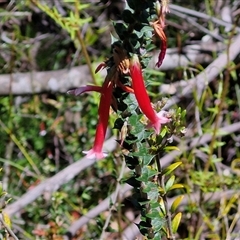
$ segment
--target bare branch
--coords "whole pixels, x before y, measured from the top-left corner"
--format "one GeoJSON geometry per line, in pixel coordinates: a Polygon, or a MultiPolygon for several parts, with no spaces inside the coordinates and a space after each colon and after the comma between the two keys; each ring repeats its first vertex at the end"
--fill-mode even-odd
{"type": "MultiPolygon", "coordinates": [[[[7,95],[11,94],[16,95],[37,94],[42,92],[65,93],[70,89],[76,88],[82,85],[92,83],[92,79],[87,66],[85,64],[84,66],[74,67],[70,69],[66,69],[53,71],[38,72],[20,73],[8,74],[0,75],[0,80],[1,86],[0,91],[0,95],[7,95]]],[[[190,64],[203,63],[208,63],[212,61],[211,52],[222,52],[225,48],[224,43],[205,44],[207,43],[200,43],[196,44],[187,46],[182,49],[183,54],[179,54],[177,48],[168,49],[167,54],[163,63],[160,70],[170,70],[179,67],[185,67],[190,64]]],[[[149,65],[150,68],[155,68],[156,63],[158,58],[158,53],[156,52],[153,57],[149,65]]],[[[106,72],[104,71],[99,72],[100,76],[105,77],[106,72]]],[[[98,63],[95,64],[97,67],[98,63]]]]}
{"type": "MultiPolygon", "coordinates": [[[[209,20],[221,26],[225,26],[225,27],[233,29],[234,27],[234,25],[230,23],[214,17],[208,15],[202,12],[200,12],[190,9],[175,5],[176,4],[169,4],[170,9],[173,10],[180,12],[182,12],[186,14],[191,15],[194,17],[198,17],[206,20],[209,21],[209,20]]],[[[240,32],[240,28],[238,27],[235,29],[239,32],[240,32]]]]}
{"type": "MultiPolygon", "coordinates": [[[[16,201],[14,203],[10,204],[4,209],[4,213],[5,213],[11,217],[29,204],[33,202],[33,201],[44,193],[48,192],[51,193],[55,191],[61,187],[64,184],[70,181],[71,180],[82,171],[94,164],[96,160],[94,159],[88,159],[85,157],[67,167],[52,177],[44,181],[32,189],[27,192],[23,195],[16,201]]],[[[109,152],[111,152],[116,148],[116,144],[115,137],[112,137],[106,141],[104,145],[104,149],[109,152]]]]}

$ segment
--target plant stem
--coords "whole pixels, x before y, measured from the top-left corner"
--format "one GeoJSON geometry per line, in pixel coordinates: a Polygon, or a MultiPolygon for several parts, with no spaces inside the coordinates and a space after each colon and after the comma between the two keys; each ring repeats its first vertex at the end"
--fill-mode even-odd
{"type": "Polygon", "coordinates": [[[0,220],[1,224],[2,224],[9,234],[14,240],[19,240],[17,236],[16,236],[12,230],[4,220],[2,213],[0,215],[0,220]]]}
{"type": "MultiPolygon", "coordinates": [[[[93,83],[96,84],[96,80],[95,75],[92,69],[92,66],[90,58],[88,53],[87,50],[85,43],[81,35],[81,32],[79,28],[76,32],[76,36],[79,42],[82,49],[83,54],[85,58],[87,65],[89,69],[90,74],[92,78],[93,83]]],[[[79,0],[75,0],[75,15],[78,20],[79,18],[80,13],[79,10],[80,1],[79,0]]]]}
{"type": "Polygon", "coordinates": [[[11,139],[17,146],[22,153],[23,155],[29,163],[35,172],[37,177],[41,176],[41,174],[37,166],[34,162],[30,155],[28,153],[26,149],[17,138],[5,124],[0,120],[0,125],[3,129],[9,136],[11,139]]]}
{"type": "Polygon", "coordinates": [[[112,205],[110,209],[109,214],[107,218],[103,227],[102,232],[100,238],[100,240],[102,240],[106,239],[105,237],[105,233],[108,226],[110,222],[112,215],[113,210],[115,210],[116,205],[118,198],[119,193],[121,189],[121,183],[120,183],[123,177],[126,165],[125,161],[122,161],[122,164],[119,176],[117,180],[117,184],[115,192],[115,195],[113,199],[112,200],[112,205]]]}
{"type": "Polygon", "coordinates": [[[214,150],[214,145],[216,141],[218,129],[219,129],[222,114],[222,110],[226,102],[225,99],[226,98],[229,87],[230,75],[231,66],[230,65],[229,54],[229,50],[231,42],[232,36],[233,38],[233,34],[232,32],[228,45],[227,52],[227,56],[228,58],[226,70],[225,77],[223,85],[223,89],[221,94],[220,101],[218,108],[218,113],[217,111],[216,119],[214,125],[213,133],[211,142],[210,142],[208,158],[205,165],[204,169],[204,173],[208,171],[212,161],[212,158],[211,160],[214,150]]]}
{"type": "MultiPolygon", "coordinates": [[[[168,207],[168,203],[166,193],[162,194],[159,196],[163,199],[164,207],[166,212],[166,216],[167,230],[168,230],[167,235],[167,239],[172,240],[176,239],[175,238],[174,233],[173,235],[172,228],[171,213],[168,207]]],[[[160,187],[164,189],[164,177],[162,175],[162,169],[160,161],[160,154],[159,152],[157,156],[156,154],[155,162],[156,161],[158,172],[159,172],[158,177],[158,183],[160,187]]]]}

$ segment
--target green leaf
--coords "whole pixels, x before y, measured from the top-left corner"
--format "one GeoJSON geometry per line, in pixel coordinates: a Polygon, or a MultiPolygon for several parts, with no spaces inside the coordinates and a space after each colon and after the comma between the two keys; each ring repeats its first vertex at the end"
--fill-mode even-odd
{"type": "Polygon", "coordinates": [[[166,227],[163,226],[161,230],[163,231],[166,236],[170,233],[169,232],[166,228],[166,227]]]}
{"type": "Polygon", "coordinates": [[[214,144],[214,148],[221,147],[225,145],[226,143],[225,142],[215,141],[214,144]]]}
{"type": "Polygon", "coordinates": [[[152,218],[159,218],[159,213],[157,209],[151,209],[149,213],[146,214],[147,217],[152,218]]]}
{"type": "MultiPolygon", "coordinates": [[[[151,222],[155,232],[159,232],[163,226],[165,222],[165,218],[161,218],[159,214],[159,212],[157,217],[153,218],[151,222]]],[[[156,238],[156,235],[155,236],[156,238]]]]}
{"type": "Polygon", "coordinates": [[[0,162],[4,163],[8,163],[9,165],[14,167],[23,172],[26,171],[25,167],[23,167],[19,164],[18,165],[19,162],[18,160],[18,163],[16,163],[13,161],[7,160],[9,159],[0,158],[0,162]]]}
{"type": "Polygon", "coordinates": [[[186,187],[182,184],[174,184],[173,186],[169,188],[169,191],[172,191],[170,190],[177,189],[184,188],[186,187]]]}
{"type": "MultiPolygon", "coordinates": [[[[164,73],[158,70],[150,69],[145,69],[144,72],[146,74],[148,74],[156,76],[159,78],[159,77],[163,77],[166,75],[164,73]]],[[[150,79],[147,79],[147,82],[155,82],[150,79]]]]}
{"type": "Polygon", "coordinates": [[[142,160],[144,165],[149,165],[152,160],[154,156],[153,156],[149,154],[147,155],[142,156],[142,160]]]}
{"type": "Polygon", "coordinates": [[[164,202],[163,199],[161,197],[159,201],[159,207],[161,211],[161,213],[160,213],[161,215],[163,214],[165,216],[166,215],[166,209],[165,208],[164,202]],[[161,213],[163,213],[161,214],[161,213]]]}
{"type": "Polygon", "coordinates": [[[166,176],[170,174],[172,172],[179,166],[183,163],[181,162],[178,162],[174,163],[169,166],[162,171],[162,175],[166,175],[166,176]]]}
{"type": "Polygon", "coordinates": [[[80,5],[79,3],[79,8],[77,9],[82,10],[90,7],[92,5],[89,3],[84,3],[86,4],[81,3],[80,5]]]}
{"type": "Polygon", "coordinates": [[[183,110],[181,114],[181,118],[184,119],[185,119],[185,118],[187,111],[185,110],[183,110]]]}
{"type": "MultiPolygon", "coordinates": [[[[162,233],[159,231],[163,228],[161,227],[158,232],[157,230],[154,234],[154,236],[153,240],[161,240],[162,238],[162,233]]],[[[154,229],[155,229],[155,228],[154,227],[154,229]]]]}
{"type": "Polygon", "coordinates": [[[180,211],[178,214],[176,214],[172,221],[172,230],[174,234],[177,232],[179,225],[181,220],[182,214],[180,211]]]}
{"type": "Polygon", "coordinates": [[[181,195],[177,197],[176,198],[173,202],[170,209],[171,212],[174,213],[176,209],[177,209],[184,197],[184,195],[181,195]]]}
{"type": "Polygon", "coordinates": [[[149,165],[149,164],[152,160],[154,156],[149,153],[147,148],[144,146],[140,148],[138,152],[131,153],[133,154],[131,155],[137,157],[141,158],[141,159],[143,163],[143,165],[149,165]]]}
{"type": "Polygon", "coordinates": [[[157,199],[159,194],[158,187],[155,183],[151,182],[147,182],[146,185],[146,186],[143,190],[143,192],[147,193],[148,197],[148,199],[152,200],[156,200],[157,199]]]}
{"type": "Polygon", "coordinates": [[[167,133],[167,128],[165,127],[163,127],[160,134],[163,139],[167,133]]]}
{"type": "Polygon", "coordinates": [[[171,187],[173,186],[175,180],[175,176],[173,176],[175,175],[171,176],[168,180],[165,185],[166,192],[168,192],[171,187]]]}
{"type": "Polygon", "coordinates": [[[238,173],[239,175],[240,171],[240,158],[237,158],[233,160],[231,164],[231,166],[232,170],[238,173]]]}
{"type": "Polygon", "coordinates": [[[137,115],[133,115],[130,117],[129,118],[128,122],[131,127],[132,127],[131,132],[132,134],[136,135],[142,132],[143,131],[145,131],[143,124],[140,122],[141,116],[137,115]]]}
{"type": "Polygon", "coordinates": [[[120,39],[124,39],[125,35],[126,37],[127,31],[127,25],[121,22],[114,22],[113,24],[116,32],[120,39]]]}
{"type": "Polygon", "coordinates": [[[170,152],[175,150],[180,151],[180,149],[176,146],[167,146],[163,149],[167,152],[170,152]]]}
{"type": "Polygon", "coordinates": [[[158,172],[154,169],[149,166],[143,166],[142,170],[142,174],[141,176],[137,178],[137,180],[145,182],[147,182],[149,179],[150,178],[156,175],[158,172]]]}
{"type": "Polygon", "coordinates": [[[115,37],[115,36],[110,33],[111,40],[111,44],[112,44],[119,41],[119,39],[115,37]]]}

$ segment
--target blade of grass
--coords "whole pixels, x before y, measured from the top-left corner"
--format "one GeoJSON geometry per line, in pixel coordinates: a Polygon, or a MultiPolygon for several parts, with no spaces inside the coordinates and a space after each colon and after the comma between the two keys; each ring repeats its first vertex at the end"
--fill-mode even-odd
{"type": "Polygon", "coordinates": [[[4,131],[8,134],[11,139],[17,146],[33,169],[38,176],[42,174],[40,172],[39,170],[29,154],[28,153],[27,151],[17,138],[5,124],[0,120],[0,124],[4,131]]]}

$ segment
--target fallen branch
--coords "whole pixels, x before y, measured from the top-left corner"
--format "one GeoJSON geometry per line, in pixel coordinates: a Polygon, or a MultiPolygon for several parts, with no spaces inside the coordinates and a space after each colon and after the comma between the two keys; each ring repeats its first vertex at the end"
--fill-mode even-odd
{"type": "MultiPolygon", "coordinates": [[[[84,66],[74,67],[70,69],[67,69],[52,71],[35,72],[23,73],[6,74],[0,75],[0,82],[1,86],[0,91],[0,95],[7,95],[11,94],[16,95],[20,95],[37,94],[45,92],[62,93],[66,93],[70,89],[79,87],[79,86],[88,84],[92,82],[92,79],[88,68],[85,64],[84,66]]],[[[222,52],[225,47],[223,43],[217,43],[211,44],[201,43],[199,44],[189,45],[185,47],[181,50],[183,54],[179,54],[177,48],[168,49],[165,59],[160,69],[162,71],[166,70],[170,70],[179,67],[185,67],[191,64],[203,63],[208,63],[212,61],[211,52],[222,52]]],[[[149,65],[150,68],[155,68],[158,56],[158,53],[152,55],[153,56],[151,61],[149,65]]],[[[104,78],[106,74],[105,71],[101,71],[99,74],[104,78]]],[[[96,67],[98,64],[96,62],[96,67]]]]}
{"type": "MultiPolygon", "coordinates": [[[[202,12],[196,11],[195,10],[183,7],[173,4],[169,4],[170,10],[174,10],[180,12],[182,12],[186,14],[191,15],[195,18],[197,17],[200,18],[205,19],[207,21],[211,21],[216,24],[222,26],[223,26],[227,28],[234,29],[235,27],[232,23],[227,22],[202,12]]],[[[239,33],[240,32],[240,28],[238,27],[237,26],[236,29],[239,33]]]]}
{"type": "MultiPolygon", "coordinates": [[[[52,192],[56,191],[64,184],[70,181],[71,180],[81,172],[95,163],[95,159],[88,159],[85,157],[67,167],[52,177],[42,182],[38,185],[27,192],[23,195],[16,201],[14,203],[10,204],[4,209],[4,213],[5,213],[10,217],[12,216],[31,203],[36,199],[43,194],[47,192],[51,194],[52,192]]],[[[106,141],[104,145],[104,149],[108,152],[112,152],[116,147],[116,143],[115,138],[114,136],[106,141]]]]}

